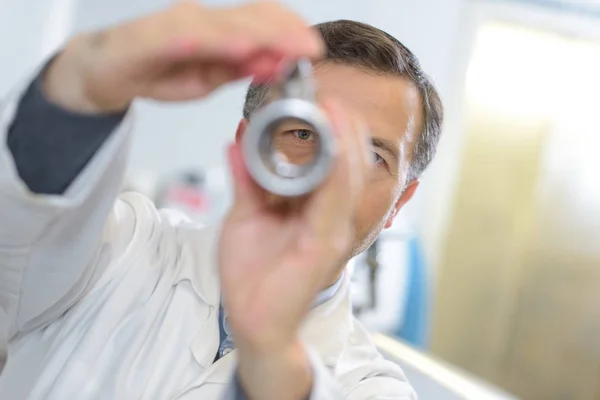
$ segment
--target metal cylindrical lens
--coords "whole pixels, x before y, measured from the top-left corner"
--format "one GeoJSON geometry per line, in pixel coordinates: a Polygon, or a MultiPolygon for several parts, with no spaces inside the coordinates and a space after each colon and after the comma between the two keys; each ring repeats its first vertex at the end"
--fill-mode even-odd
{"type": "Polygon", "coordinates": [[[329,123],[326,117],[316,104],[305,100],[292,98],[277,100],[256,113],[251,120],[243,139],[243,150],[249,171],[258,184],[273,194],[290,197],[299,196],[312,192],[327,176],[333,163],[335,143],[329,123]]]}

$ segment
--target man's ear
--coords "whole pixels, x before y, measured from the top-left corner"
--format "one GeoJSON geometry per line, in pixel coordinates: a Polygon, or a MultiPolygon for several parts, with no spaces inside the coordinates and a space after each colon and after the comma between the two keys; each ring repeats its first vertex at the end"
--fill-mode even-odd
{"type": "Polygon", "coordinates": [[[420,181],[416,179],[409,182],[405,189],[398,199],[384,227],[386,229],[391,227],[394,220],[396,216],[401,209],[414,195],[419,185],[420,181]]]}
{"type": "Polygon", "coordinates": [[[237,131],[236,129],[235,141],[237,145],[241,144],[241,141],[249,122],[248,123],[248,119],[242,118],[238,124],[237,131]]]}

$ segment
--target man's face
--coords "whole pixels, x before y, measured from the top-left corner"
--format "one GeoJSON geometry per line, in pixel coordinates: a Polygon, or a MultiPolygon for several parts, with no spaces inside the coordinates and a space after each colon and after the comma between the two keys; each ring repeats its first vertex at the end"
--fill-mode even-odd
{"type": "Polygon", "coordinates": [[[360,117],[368,124],[372,138],[375,165],[367,182],[356,216],[356,233],[354,246],[351,256],[355,256],[370,246],[384,228],[390,227],[397,212],[409,200],[417,186],[416,182],[410,183],[406,181],[415,141],[418,137],[422,123],[421,99],[417,88],[407,79],[367,73],[353,67],[329,63],[325,63],[315,70],[315,74],[321,94],[328,96],[332,96],[341,101],[349,112],[360,117]]]}
{"type": "MultiPolygon", "coordinates": [[[[349,113],[359,116],[369,127],[372,138],[375,165],[367,182],[355,219],[356,232],[353,249],[348,259],[362,252],[372,244],[382,230],[390,226],[397,212],[412,196],[417,186],[417,182],[406,182],[409,167],[415,142],[418,137],[422,123],[421,101],[418,90],[408,79],[379,75],[368,73],[353,67],[330,63],[322,63],[314,70],[320,96],[333,97],[341,102],[349,113]]],[[[306,162],[314,152],[317,143],[315,135],[310,132],[309,127],[297,122],[283,123],[276,131],[273,144],[296,163],[306,162]]],[[[238,130],[238,135],[243,133],[244,120],[238,130]]]]}

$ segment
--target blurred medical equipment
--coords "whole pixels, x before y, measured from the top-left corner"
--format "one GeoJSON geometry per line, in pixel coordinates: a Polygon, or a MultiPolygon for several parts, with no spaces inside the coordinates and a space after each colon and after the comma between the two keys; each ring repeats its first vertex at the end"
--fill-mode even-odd
{"type": "Polygon", "coordinates": [[[431,294],[429,290],[430,273],[419,250],[418,239],[408,230],[384,232],[371,248],[351,261],[352,279],[352,298],[354,315],[371,331],[382,332],[399,337],[413,346],[421,348],[426,347],[429,335],[430,315],[429,303],[431,294]]]}
{"type": "Polygon", "coordinates": [[[207,211],[209,200],[205,192],[205,176],[203,171],[198,170],[196,171],[187,171],[178,176],[173,180],[166,181],[164,187],[159,189],[157,198],[155,202],[158,208],[175,208],[180,210],[193,219],[197,219],[207,211]]]}
{"type": "Polygon", "coordinates": [[[367,268],[368,282],[367,280],[368,300],[362,304],[357,304],[354,309],[355,315],[359,315],[368,310],[374,310],[377,306],[377,292],[376,283],[380,265],[378,259],[379,238],[367,250],[363,260],[364,264],[367,268]]]}
{"type": "Polygon", "coordinates": [[[276,195],[293,197],[310,193],[325,179],[331,168],[334,155],[334,142],[330,125],[324,113],[316,103],[316,90],[312,75],[312,66],[309,60],[300,60],[290,68],[284,79],[274,88],[277,98],[256,113],[252,118],[243,139],[243,150],[249,171],[257,183],[268,191],[276,195]]]}
{"type": "Polygon", "coordinates": [[[172,175],[167,175],[157,184],[153,194],[155,204],[159,208],[166,208],[179,210],[195,222],[205,225],[216,223],[223,217],[227,209],[229,193],[226,188],[226,179],[223,168],[212,168],[210,169],[191,169],[172,175]]]}
{"type": "Polygon", "coordinates": [[[398,328],[394,335],[420,349],[426,348],[429,343],[429,338],[431,322],[431,301],[432,297],[431,286],[431,273],[425,260],[424,252],[421,245],[421,239],[417,236],[413,236],[406,242],[407,250],[406,264],[407,276],[405,287],[406,292],[404,316],[402,323],[398,328]]]}
{"type": "Polygon", "coordinates": [[[430,308],[431,293],[430,288],[430,273],[425,262],[419,238],[407,232],[384,232],[368,250],[354,259],[352,264],[353,274],[353,312],[370,330],[391,334],[417,348],[424,349],[428,344],[431,315],[430,308]]]}
{"type": "Polygon", "coordinates": [[[402,342],[382,334],[374,334],[373,340],[378,349],[384,357],[402,367],[404,372],[418,394],[420,400],[517,400],[517,398],[491,385],[460,370],[408,346],[402,342]]]}

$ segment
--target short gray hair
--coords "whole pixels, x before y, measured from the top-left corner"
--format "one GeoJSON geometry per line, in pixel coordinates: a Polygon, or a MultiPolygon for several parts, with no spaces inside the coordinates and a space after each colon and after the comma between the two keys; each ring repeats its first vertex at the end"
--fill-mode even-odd
{"type": "MultiPolygon", "coordinates": [[[[417,57],[399,41],[387,33],[370,25],[350,20],[339,20],[322,23],[313,27],[319,31],[323,38],[327,49],[325,57],[321,61],[325,61],[353,66],[377,73],[394,76],[405,77],[415,84],[421,96],[424,120],[421,133],[415,144],[413,151],[413,158],[408,172],[407,181],[417,179],[433,159],[441,133],[444,113],[443,106],[439,95],[432,81],[424,72],[417,57]]],[[[249,120],[252,114],[268,100],[269,86],[265,84],[252,83],[249,87],[244,104],[243,117],[249,120]]]]}

